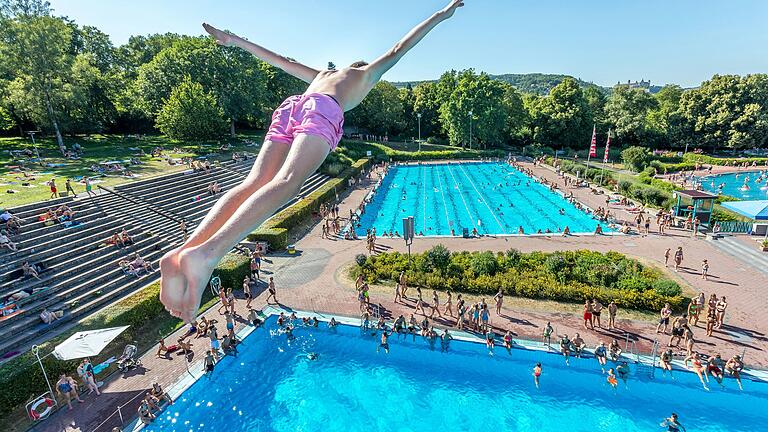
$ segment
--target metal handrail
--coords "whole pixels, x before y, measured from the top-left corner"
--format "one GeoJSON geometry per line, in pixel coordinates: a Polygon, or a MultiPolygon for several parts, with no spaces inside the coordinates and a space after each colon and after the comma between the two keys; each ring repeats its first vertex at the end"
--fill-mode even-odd
{"type": "Polygon", "coordinates": [[[660,346],[658,339],[653,341],[655,342],[654,343],[651,354],[652,360],[652,366],[655,371],[656,365],[656,360],[658,356],[658,350],[660,346]]]}
{"type": "Polygon", "coordinates": [[[97,185],[100,190],[106,191],[120,198],[141,206],[157,214],[173,221],[177,223],[181,223],[183,219],[180,219],[175,215],[150,203],[144,201],[140,199],[131,197],[125,194],[112,189],[97,185]]]}
{"type": "Polygon", "coordinates": [[[242,178],[246,178],[248,176],[247,175],[243,173],[230,168],[221,163],[217,163],[214,167],[216,167],[239,176],[242,178]]]}
{"type": "Polygon", "coordinates": [[[119,416],[120,420],[121,426],[125,426],[125,421],[123,417],[121,409],[128,405],[140,396],[144,396],[145,392],[144,390],[139,390],[137,394],[125,403],[117,405],[116,411],[114,411],[101,422],[101,423],[91,430],[91,432],[95,432],[99,430],[109,420],[116,414],[119,416]]]}

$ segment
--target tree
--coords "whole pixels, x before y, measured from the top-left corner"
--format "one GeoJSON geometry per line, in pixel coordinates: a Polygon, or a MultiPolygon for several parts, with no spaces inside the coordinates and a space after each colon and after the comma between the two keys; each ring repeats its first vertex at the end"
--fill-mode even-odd
{"type": "Polygon", "coordinates": [[[157,116],[156,124],[159,130],[173,139],[182,140],[202,140],[213,139],[221,137],[226,127],[223,117],[224,113],[218,106],[215,97],[210,93],[205,91],[200,83],[194,82],[186,76],[183,81],[171,91],[171,95],[164,103],[157,116]]]}
{"type": "Polygon", "coordinates": [[[294,95],[303,93],[306,89],[306,83],[264,62],[259,62],[259,69],[266,79],[267,101],[264,107],[264,112],[267,116],[288,97],[294,95]]]}
{"type": "Polygon", "coordinates": [[[116,50],[115,57],[116,66],[125,72],[128,79],[132,80],[136,78],[140,66],[150,62],[152,59],[164,49],[169,48],[175,43],[186,36],[182,36],[174,33],[167,33],[163,34],[155,34],[147,36],[131,36],[126,44],[122,45],[116,50]]]}
{"type": "Polygon", "coordinates": [[[657,101],[651,94],[641,89],[630,87],[626,85],[616,85],[606,105],[605,109],[607,120],[611,127],[617,140],[624,144],[641,144],[648,136],[648,126],[646,120],[647,113],[657,107],[657,101]]]}
{"type": "Polygon", "coordinates": [[[768,138],[768,75],[757,74],[744,77],[733,75],[716,75],[698,88],[683,93],[680,99],[680,112],[690,129],[696,144],[714,149],[724,147],[735,149],[763,146],[768,138]]]}
{"type": "Polygon", "coordinates": [[[101,73],[108,73],[115,65],[117,52],[112,43],[108,35],[102,32],[98,28],[91,26],[84,26],[80,28],[74,23],[70,23],[73,37],[72,43],[75,50],[75,54],[90,54],[92,59],[90,63],[97,67],[101,73]]]}
{"type": "Polygon", "coordinates": [[[634,171],[639,172],[646,168],[649,165],[651,157],[649,150],[643,147],[635,146],[624,149],[621,153],[622,160],[625,165],[630,167],[634,171]]]}
{"type": "Polygon", "coordinates": [[[0,130],[5,131],[12,129],[16,125],[9,111],[2,107],[0,107],[0,130]]]}
{"type": "Polygon", "coordinates": [[[458,74],[456,86],[448,99],[442,105],[440,111],[440,118],[443,125],[448,132],[449,139],[452,144],[469,143],[477,142],[484,147],[488,145],[497,145],[506,141],[506,126],[508,111],[504,98],[507,91],[507,84],[491,79],[486,73],[476,74],[471,68],[458,74]]]}
{"type": "Polygon", "coordinates": [[[575,80],[571,78],[565,78],[562,82],[553,88],[547,97],[527,97],[524,103],[530,115],[534,142],[539,144],[559,147],[582,146],[588,142],[593,126],[593,119],[592,114],[580,88],[575,80]]]}
{"type": "Polygon", "coordinates": [[[524,141],[529,129],[530,117],[524,105],[523,97],[512,85],[504,84],[505,90],[503,100],[506,111],[506,132],[509,138],[514,142],[521,143],[524,141]]]}
{"type": "Polygon", "coordinates": [[[596,128],[601,131],[607,129],[607,122],[605,108],[607,102],[607,98],[604,91],[595,86],[590,86],[583,89],[584,98],[590,110],[596,128]]]}
{"type": "Polygon", "coordinates": [[[265,77],[262,73],[257,59],[245,51],[235,48],[222,48],[222,62],[217,65],[219,77],[214,86],[218,101],[230,123],[230,137],[235,138],[235,122],[242,120],[255,120],[263,111],[263,107],[267,100],[267,87],[265,77]]]}
{"type": "Polygon", "coordinates": [[[418,119],[414,109],[415,103],[415,97],[412,86],[409,84],[404,88],[399,88],[399,98],[403,108],[401,133],[407,137],[417,137],[418,133],[418,119]]]}
{"type": "Polygon", "coordinates": [[[234,137],[236,121],[261,117],[264,111],[262,107],[267,100],[267,90],[265,78],[258,60],[246,52],[235,48],[226,48],[216,45],[212,38],[202,37],[193,38],[185,37],[176,41],[169,47],[162,50],[149,62],[139,67],[134,89],[138,107],[148,116],[155,116],[174,87],[186,76],[202,85],[205,91],[212,94],[223,111],[230,124],[230,133],[234,137]]]}
{"type": "Polygon", "coordinates": [[[373,134],[382,135],[396,135],[403,129],[403,105],[401,101],[398,89],[390,83],[385,81],[380,81],[373,88],[360,105],[346,114],[346,122],[351,125],[357,126],[364,129],[373,134]]]}
{"type": "Polygon", "coordinates": [[[438,84],[428,82],[417,85],[413,90],[413,111],[417,114],[421,114],[421,134],[423,138],[427,138],[431,136],[436,136],[445,137],[444,131],[440,122],[440,109],[442,102],[439,96],[439,89],[438,84]]]}
{"type": "Polygon", "coordinates": [[[679,109],[683,91],[681,87],[676,85],[666,85],[654,96],[657,102],[657,108],[649,111],[646,117],[646,123],[649,134],[653,137],[656,145],[671,145],[684,143],[686,135],[682,116],[679,109]]]}
{"type": "Polygon", "coordinates": [[[74,58],[71,52],[72,30],[63,20],[46,15],[41,16],[21,14],[5,21],[2,31],[4,57],[16,76],[14,86],[16,90],[15,102],[19,111],[28,114],[30,119],[41,125],[46,123],[50,125],[55,134],[57,143],[63,155],[66,151],[59,122],[62,107],[66,106],[67,81],[74,58]],[[21,89],[25,95],[18,94],[21,89]]]}
{"type": "Polygon", "coordinates": [[[30,17],[33,16],[45,16],[50,15],[51,10],[49,1],[33,0],[2,0],[0,3],[0,14],[7,17],[24,16],[30,17]]]}
{"type": "Polygon", "coordinates": [[[101,132],[110,127],[116,119],[117,112],[112,99],[115,93],[114,85],[115,81],[109,75],[102,72],[97,66],[97,62],[91,53],[77,55],[73,63],[69,80],[71,84],[68,103],[64,119],[67,130],[82,132],[101,132]]]}

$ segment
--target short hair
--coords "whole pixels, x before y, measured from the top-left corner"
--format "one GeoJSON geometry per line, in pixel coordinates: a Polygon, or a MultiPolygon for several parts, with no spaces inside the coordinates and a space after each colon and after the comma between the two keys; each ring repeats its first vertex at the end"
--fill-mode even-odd
{"type": "Polygon", "coordinates": [[[369,63],[361,60],[353,63],[349,66],[352,68],[360,68],[369,65],[369,63]]]}

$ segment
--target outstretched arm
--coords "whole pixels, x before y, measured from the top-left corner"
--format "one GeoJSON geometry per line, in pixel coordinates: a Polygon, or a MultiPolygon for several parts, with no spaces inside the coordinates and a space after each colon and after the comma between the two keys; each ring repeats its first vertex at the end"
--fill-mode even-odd
{"type": "Polygon", "coordinates": [[[385,54],[374,61],[366,68],[376,82],[390,69],[410,50],[414,47],[434,28],[440,23],[453,16],[456,9],[464,6],[464,0],[453,0],[443,9],[437,12],[414,28],[401,40],[385,54]]]}
{"type": "Polygon", "coordinates": [[[254,43],[248,41],[238,36],[220,30],[204,22],[203,26],[206,31],[215,38],[217,43],[224,46],[237,47],[244,49],[263,61],[282,70],[291,75],[308,83],[311,83],[319,72],[319,71],[271,51],[254,43]]]}

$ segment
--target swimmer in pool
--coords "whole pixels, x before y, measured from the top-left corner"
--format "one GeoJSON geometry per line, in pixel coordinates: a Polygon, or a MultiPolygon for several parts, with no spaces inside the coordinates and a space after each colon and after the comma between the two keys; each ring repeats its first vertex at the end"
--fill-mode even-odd
{"type": "Polygon", "coordinates": [[[534,382],[538,390],[540,382],[540,377],[542,372],[542,368],[541,363],[537,363],[533,369],[533,372],[534,382]]]}
{"type": "Polygon", "coordinates": [[[627,361],[623,361],[617,365],[616,369],[616,373],[618,377],[622,379],[626,386],[627,379],[630,373],[630,370],[627,361]]]}
{"type": "Polygon", "coordinates": [[[610,384],[613,389],[616,389],[618,382],[615,374],[614,373],[614,369],[610,368],[607,373],[608,375],[606,381],[610,384]]]}
{"type": "MultiPolygon", "coordinates": [[[[446,6],[415,27],[391,49],[371,63],[357,62],[337,70],[317,70],[278,54],[240,37],[204,23],[204,28],[220,45],[244,49],[263,61],[309,84],[305,93],[287,98],[275,112],[263,145],[252,170],[244,182],[228,192],[218,201],[184,244],[166,253],[160,261],[161,275],[161,287],[160,300],[171,314],[188,322],[195,318],[204,292],[213,270],[223,256],[285,203],[297,195],[305,180],[316,171],[339,142],[343,133],[344,113],[358,106],[384,75],[394,66],[436,26],[452,17],[465,3],[461,0],[451,0],[446,6]]],[[[315,26],[304,24],[308,31],[316,31],[315,26]]],[[[312,11],[296,11],[302,15],[312,11]]]]}
{"type": "Polygon", "coordinates": [[[668,432],[678,432],[682,429],[683,432],[687,432],[686,431],[685,427],[679,422],[677,413],[672,413],[670,417],[665,419],[659,426],[666,427],[668,432]]]}
{"type": "Polygon", "coordinates": [[[388,338],[390,334],[387,330],[383,330],[381,336],[381,340],[380,344],[377,348],[377,354],[381,348],[383,348],[387,354],[389,351],[388,338]]]}

